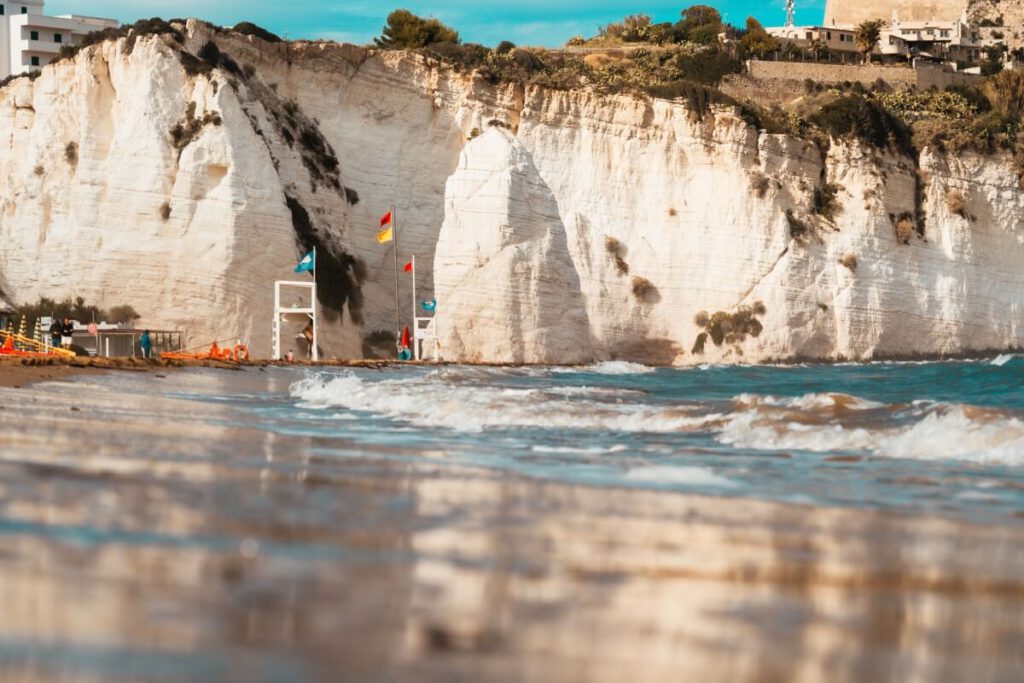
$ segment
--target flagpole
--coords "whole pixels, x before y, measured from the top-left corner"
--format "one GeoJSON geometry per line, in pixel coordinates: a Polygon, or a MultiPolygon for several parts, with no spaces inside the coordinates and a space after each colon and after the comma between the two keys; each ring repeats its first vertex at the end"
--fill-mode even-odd
{"type": "Polygon", "coordinates": [[[412,298],[413,314],[412,318],[413,326],[413,335],[412,342],[414,351],[413,356],[416,361],[420,360],[419,344],[417,340],[418,332],[417,312],[416,291],[416,257],[414,253],[411,259],[412,269],[412,298]]]}
{"type": "Polygon", "coordinates": [[[398,237],[399,230],[397,224],[397,212],[394,203],[392,206],[392,217],[394,260],[395,294],[396,314],[396,349],[400,351],[401,328],[400,315],[398,259],[399,246],[398,237]]]}
{"type": "Polygon", "coordinates": [[[313,247],[313,266],[312,270],[313,282],[312,302],[311,306],[312,312],[312,335],[310,355],[311,359],[315,362],[319,360],[318,355],[317,302],[318,304],[317,293],[316,266],[317,254],[316,246],[313,247]]]}

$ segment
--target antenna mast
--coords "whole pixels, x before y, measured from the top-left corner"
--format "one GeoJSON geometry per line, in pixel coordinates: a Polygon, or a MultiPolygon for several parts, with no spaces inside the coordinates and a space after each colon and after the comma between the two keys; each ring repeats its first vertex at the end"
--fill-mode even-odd
{"type": "Polygon", "coordinates": [[[795,0],[786,0],[786,27],[793,27],[795,24],[795,0]]]}

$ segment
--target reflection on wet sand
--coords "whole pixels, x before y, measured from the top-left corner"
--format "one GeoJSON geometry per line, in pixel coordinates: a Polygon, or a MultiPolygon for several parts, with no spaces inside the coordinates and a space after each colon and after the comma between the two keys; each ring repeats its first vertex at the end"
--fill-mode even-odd
{"type": "MultiPolygon", "coordinates": [[[[98,383],[39,388],[0,392],[0,535],[0,678],[19,680],[423,680],[710,681],[1017,680],[1024,667],[1024,556],[1021,527],[978,525],[890,514],[545,483],[501,472],[450,465],[441,452],[406,462],[387,461],[343,439],[272,433],[239,423],[228,408],[163,398],[164,386],[141,401],[98,383]]],[[[265,391],[264,379],[242,378],[265,391]]],[[[204,374],[189,382],[215,382],[204,374]]]]}

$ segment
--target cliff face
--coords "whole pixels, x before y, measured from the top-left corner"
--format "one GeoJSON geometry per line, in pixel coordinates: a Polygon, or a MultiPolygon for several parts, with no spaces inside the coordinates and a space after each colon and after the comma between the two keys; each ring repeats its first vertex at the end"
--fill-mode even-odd
{"type": "Polygon", "coordinates": [[[959,19],[970,3],[970,0],[844,0],[827,0],[824,19],[824,25],[843,24],[858,24],[864,21],[875,19],[881,19],[888,22],[892,19],[893,13],[897,11],[900,21],[922,21],[927,20],[954,21],[959,19]]]}
{"type": "MultiPolygon", "coordinates": [[[[0,287],[18,301],[77,294],[101,305],[132,303],[152,326],[184,327],[195,342],[241,334],[261,356],[269,352],[273,279],[285,279],[308,245],[319,247],[327,355],[357,355],[363,335],[394,328],[393,254],[375,239],[377,218],[396,205],[401,263],[417,254],[419,298],[437,297],[443,356],[452,360],[572,362],[613,358],[669,363],[809,357],[824,359],[1001,349],[1024,343],[1018,319],[1024,301],[1024,195],[1008,162],[1002,159],[924,154],[918,163],[836,142],[825,156],[808,142],[759,133],[725,109],[698,117],[683,103],[489,84],[410,54],[376,53],[330,44],[272,45],[190,24],[183,47],[166,37],[141,38],[127,55],[124,41],[104,44],[0,91],[0,287]],[[177,51],[199,53],[210,40],[229,58],[209,74],[187,75],[177,51]],[[182,122],[190,133],[176,139],[168,132],[182,122]],[[77,142],[77,161],[69,161],[67,143],[77,142]]],[[[403,324],[411,324],[409,276],[401,274],[403,324]]]]}

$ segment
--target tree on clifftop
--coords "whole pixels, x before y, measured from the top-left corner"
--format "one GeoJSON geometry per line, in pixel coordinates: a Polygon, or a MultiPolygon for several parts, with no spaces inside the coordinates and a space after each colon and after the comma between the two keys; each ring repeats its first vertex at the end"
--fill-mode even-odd
{"type": "Polygon", "coordinates": [[[406,10],[400,9],[390,13],[387,18],[387,23],[382,31],[382,36],[374,39],[374,43],[377,47],[385,49],[417,49],[439,43],[460,43],[460,38],[458,32],[435,19],[425,19],[417,16],[406,10]]]}
{"type": "Polygon", "coordinates": [[[879,19],[865,21],[856,27],[854,36],[856,45],[858,50],[864,57],[864,63],[870,63],[870,55],[878,43],[881,36],[881,29],[884,23],[883,21],[879,19]]]}
{"type": "Polygon", "coordinates": [[[756,57],[763,58],[780,49],[781,45],[779,41],[768,33],[758,21],[753,17],[748,17],[746,21],[746,31],[740,42],[748,52],[756,57]]]}
{"type": "Polygon", "coordinates": [[[697,43],[710,44],[717,42],[719,33],[723,31],[722,17],[718,10],[706,5],[693,5],[681,11],[681,20],[675,25],[676,33],[681,39],[697,43]]]}

